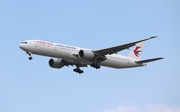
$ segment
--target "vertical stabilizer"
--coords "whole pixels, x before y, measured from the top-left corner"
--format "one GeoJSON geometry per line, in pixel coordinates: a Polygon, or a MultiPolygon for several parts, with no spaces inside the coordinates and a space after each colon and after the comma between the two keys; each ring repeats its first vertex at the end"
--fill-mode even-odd
{"type": "Polygon", "coordinates": [[[139,61],[141,57],[144,45],[144,40],[143,42],[137,43],[135,47],[128,56],[129,57],[137,61],[139,61]]]}

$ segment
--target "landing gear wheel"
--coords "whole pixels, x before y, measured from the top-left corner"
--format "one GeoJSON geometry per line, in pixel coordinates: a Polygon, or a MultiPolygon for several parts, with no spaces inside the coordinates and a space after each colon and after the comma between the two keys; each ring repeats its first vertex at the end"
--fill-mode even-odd
{"type": "Polygon", "coordinates": [[[79,74],[84,73],[84,72],[85,71],[81,70],[80,69],[79,74]]]}
{"type": "Polygon", "coordinates": [[[80,74],[84,72],[84,71],[78,68],[74,68],[76,69],[73,69],[73,71],[80,74]]]}
{"type": "Polygon", "coordinates": [[[95,64],[91,64],[90,66],[97,69],[100,69],[100,65],[93,63],[95,64]]]}
{"type": "Polygon", "coordinates": [[[73,69],[74,72],[77,72],[77,69],[73,69]]]}
{"type": "Polygon", "coordinates": [[[30,57],[29,56],[29,60],[32,60],[34,58],[30,57]]]}

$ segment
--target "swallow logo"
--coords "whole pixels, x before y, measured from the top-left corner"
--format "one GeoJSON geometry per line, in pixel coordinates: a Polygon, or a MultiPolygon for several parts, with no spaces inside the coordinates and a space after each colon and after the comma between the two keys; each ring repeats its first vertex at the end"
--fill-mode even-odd
{"type": "Polygon", "coordinates": [[[142,47],[138,46],[133,50],[136,57],[139,57],[141,55],[139,53],[143,51],[139,50],[139,49],[142,47]]]}

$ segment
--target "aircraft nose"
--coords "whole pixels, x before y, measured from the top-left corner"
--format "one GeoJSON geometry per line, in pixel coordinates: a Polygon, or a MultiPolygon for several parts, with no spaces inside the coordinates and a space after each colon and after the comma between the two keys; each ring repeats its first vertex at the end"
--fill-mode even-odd
{"type": "Polygon", "coordinates": [[[19,44],[19,46],[23,51],[25,49],[25,45],[23,44],[19,44]]]}
{"type": "Polygon", "coordinates": [[[19,46],[22,50],[23,45],[21,44],[19,44],[19,46]]]}

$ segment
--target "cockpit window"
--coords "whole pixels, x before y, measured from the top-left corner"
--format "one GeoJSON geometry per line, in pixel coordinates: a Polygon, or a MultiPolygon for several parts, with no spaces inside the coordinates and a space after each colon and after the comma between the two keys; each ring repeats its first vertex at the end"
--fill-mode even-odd
{"type": "Polygon", "coordinates": [[[22,42],[23,44],[27,44],[27,42],[22,42]]]}

